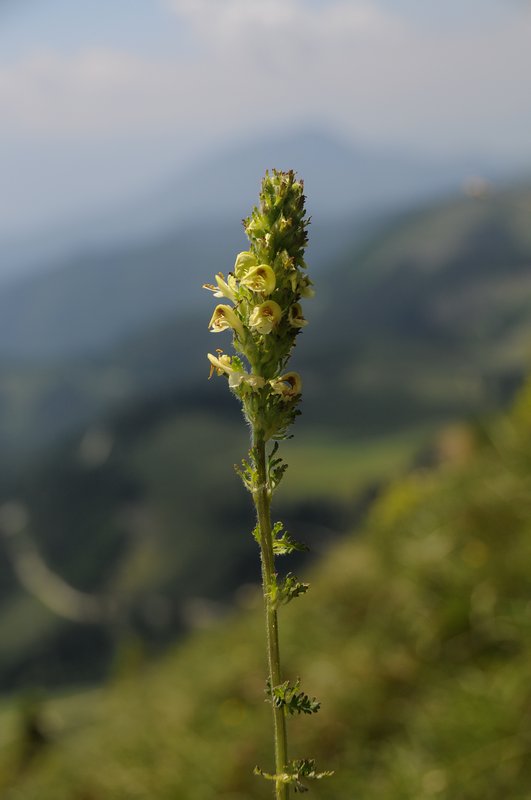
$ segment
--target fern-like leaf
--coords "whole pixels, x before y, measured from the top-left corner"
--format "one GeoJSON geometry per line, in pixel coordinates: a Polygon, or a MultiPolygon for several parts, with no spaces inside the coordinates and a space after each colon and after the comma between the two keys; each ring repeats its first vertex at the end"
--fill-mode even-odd
{"type": "Polygon", "coordinates": [[[294,685],[291,685],[288,680],[277,686],[271,687],[269,680],[266,687],[266,693],[269,697],[272,704],[277,707],[283,707],[287,713],[291,715],[304,713],[309,715],[318,712],[321,704],[316,698],[310,698],[305,692],[300,689],[300,679],[297,679],[294,685]]]}

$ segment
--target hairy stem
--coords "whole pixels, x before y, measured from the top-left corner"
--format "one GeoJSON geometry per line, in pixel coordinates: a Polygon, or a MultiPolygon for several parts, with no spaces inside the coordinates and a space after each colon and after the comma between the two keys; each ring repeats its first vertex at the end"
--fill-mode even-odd
{"type": "MultiPolygon", "coordinates": [[[[280,660],[277,612],[272,601],[270,589],[275,579],[274,559],[270,510],[271,492],[267,475],[265,442],[259,427],[253,426],[253,443],[256,465],[258,485],[253,494],[260,534],[262,577],[266,619],[267,651],[268,655],[269,677],[271,689],[282,683],[280,660]]],[[[283,707],[277,707],[272,702],[275,749],[275,771],[277,775],[285,773],[287,764],[287,742],[285,712],[283,707]]],[[[275,796],[277,800],[288,800],[288,785],[277,780],[275,796]]]]}

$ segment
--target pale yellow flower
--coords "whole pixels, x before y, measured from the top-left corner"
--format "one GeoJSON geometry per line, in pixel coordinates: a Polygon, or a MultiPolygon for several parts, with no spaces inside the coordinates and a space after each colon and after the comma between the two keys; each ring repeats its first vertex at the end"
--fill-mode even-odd
{"type": "Polygon", "coordinates": [[[226,355],[220,355],[217,357],[209,353],[207,356],[211,364],[211,371],[209,377],[210,379],[214,371],[219,375],[226,374],[229,379],[229,384],[230,388],[235,388],[241,384],[245,377],[246,373],[235,370],[232,366],[232,361],[230,357],[226,355]]]}
{"type": "Polygon", "coordinates": [[[237,255],[234,267],[234,272],[237,278],[241,278],[249,269],[258,265],[257,257],[249,251],[243,251],[237,255]]]}
{"type": "Polygon", "coordinates": [[[253,309],[249,319],[249,326],[261,334],[269,334],[278,324],[282,316],[282,310],[276,301],[268,300],[253,309]]]}
{"type": "Polygon", "coordinates": [[[213,314],[208,326],[212,332],[218,333],[229,328],[233,328],[240,338],[243,338],[244,331],[242,323],[233,309],[229,306],[220,304],[215,307],[213,314]]]}
{"type": "Polygon", "coordinates": [[[288,314],[288,318],[290,323],[293,327],[300,328],[304,327],[308,324],[307,320],[304,318],[301,305],[298,303],[294,303],[290,308],[288,314]]]}
{"type": "Polygon", "coordinates": [[[236,297],[235,292],[237,285],[234,275],[229,274],[226,282],[223,275],[220,271],[215,277],[217,286],[210,284],[203,284],[203,288],[213,292],[214,296],[218,298],[225,297],[229,299],[233,302],[236,302],[236,297]]]}
{"type": "Polygon", "coordinates": [[[271,294],[274,290],[276,285],[276,278],[273,269],[267,265],[263,264],[252,268],[241,280],[241,284],[251,289],[252,291],[267,295],[271,294]]]}
{"type": "Polygon", "coordinates": [[[232,373],[234,371],[231,365],[232,361],[230,356],[223,354],[221,350],[218,350],[218,356],[208,353],[207,357],[211,364],[211,369],[209,377],[210,379],[214,371],[219,375],[232,373]]]}
{"type": "Polygon", "coordinates": [[[226,355],[222,355],[219,350],[220,355],[216,356],[208,352],[207,357],[211,364],[211,370],[209,378],[211,377],[214,371],[219,375],[225,374],[228,376],[230,388],[236,388],[243,383],[248,384],[252,390],[257,390],[261,388],[265,385],[265,380],[260,376],[254,375],[250,375],[244,371],[240,370],[235,370],[232,366],[232,361],[230,357],[226,355]]]}
{"type": "Polygon", "coordinates": [[[290,400],[302,393],[302,382],[299,374],[295,372],[291,372],[270,381],[270,384],[273,392],[280,395],[283,399],[290,400]]]}

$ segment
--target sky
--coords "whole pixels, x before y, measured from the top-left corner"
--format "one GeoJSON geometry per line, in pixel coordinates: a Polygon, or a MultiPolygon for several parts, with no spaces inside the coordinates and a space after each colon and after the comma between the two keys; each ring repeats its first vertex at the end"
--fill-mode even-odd
{"type": "Polygon", "coordinates": [[[0,0],[0,241],[6,241],[151,191],[194,160],[240,141],[309,125],[349,141],[389,149],[446,156],[476,153],[494,157],[511,166],[531,164],[531,2],[519,0],[227,0],[0,0]]]}

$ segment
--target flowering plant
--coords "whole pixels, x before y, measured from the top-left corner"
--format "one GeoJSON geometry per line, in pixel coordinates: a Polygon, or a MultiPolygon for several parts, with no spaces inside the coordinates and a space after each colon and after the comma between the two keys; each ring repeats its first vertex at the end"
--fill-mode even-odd
{"type": "Polygon", "coordinates": [[[302,181],[298,180],[293,171],[285,172],[274,170],[263,178],[259,205],[243,223],[250,243],[249,250],[238,254],[233,271],[226,277],[220,272],[215,277],[216,284],[204,284],[216,297],[231,303],[222,302],[215,307],[208,327],[215,333],[232,330],[235,355],[229,356],[219,348],[216,355],[208,353],[212,373],[228,378],[229,387],[242,403],[244,415],[251,429],[251,448],[248,457],[237,470],[245,486],[252,495],[257,515],[257,524],[252,534],[260,547],[269,673],[266,690],[273,712],[275,751],[275,773],[269,774],[256,767],[255,772],[274,782],[276,800],[287,800],[290,785],[297,791],[305,791],[307,779],[319,779],[332,773],[317,772],[313,759],[289,760],[287,752],[286,719],[288,715],[318,712],[320,704],[301,690],[299,681],[282,680],[278,632],[278,607],[307,592],[308,584],[300,582],[291,572],[281,579],[275,571],[275,557],[307,548],[292,539],[279,522],[272,526],[270,509],[272,496],[288,466],[277,456],[278,440],[267,454],[267,442],[283,439],[299,411],[302,383],[299,374],[286,368],[296,338],[307,323],[300,301],[313,295],[312,283],[307,274],[304,258],[309,220],[306,216],[302,181]]]}

